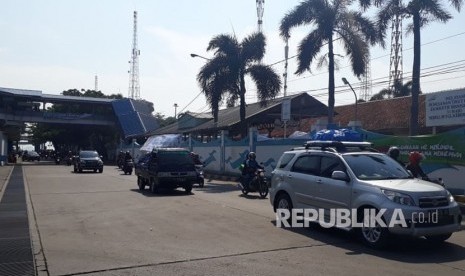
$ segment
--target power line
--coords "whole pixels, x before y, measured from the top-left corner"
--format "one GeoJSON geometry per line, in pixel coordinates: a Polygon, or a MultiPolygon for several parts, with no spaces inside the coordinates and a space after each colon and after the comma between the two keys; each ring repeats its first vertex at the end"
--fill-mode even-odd
{"type": "MultiPolygon", "coordinates": [[[[431,44],[452,38],[457,36],[464,35],[465,33],[465,32],[461,32],[456,34],[445,37],[422,44],[421,46],[423,46],[431,44]]],[[[292,82],[296,81],[315,76],[321,75],[329,72],[327,71],[299,78],[293,79],[294,80],[290,80],[287,82],[292,82]]],[[[327,90],[327,88],[321,88],[315,90],[315,89],[296,92],[289,92],[290,96],[292,94],[316,91],[327,90]]],[[[183,109],[178,112],[180,113],[183,111],[193,103],[202,93],[201,91],[200,93],[193,98],[183,109]]],[[[376,60],[381,58],[390,56],[390,53],[385,55],[380,56],[370,59],[370,61],[376,60]]],[[[271,64],[268,66],[273,66],[275,65],[286,61],[286,59],[285,59],[278,61],[271,64]]],[[[411,48],[404,49],[402,52],[408,51],[413,49],[413,47],[409,47],[411,48]]],[[[297,54],[293,55],[287,59],[291,59],[297,57],[297,54]]],[[[445,63],[447,64],[451,64],[461,62],[464,60],[460,60],[462,61],[458,61],[450,63],[445,63]]],[[[350,66],[351,65],[346,66],[340,68],[346,68],[350,66]]],[[[250,91],[256,91],[256,89],[252,89],[254,90],[247,90],[250,91]]],[[[429,68],[424,68],[421,70],[426,70],[429,68]]],[[[372,87],[378,86],[374,84],[372,87]]],[[[337,40],[341,38],[338,38],[334,40],[337,40]]],[[[323,45],[323,46],[327,44],[327,43],[323,45]]],[[[437,66],[441,66],[443,65],[439,65],[437,66]]],[[[246,97],[249,98],[249,96],[246,97]]],[[[346,90],[349,91],[351,90],[346,90]]]]}

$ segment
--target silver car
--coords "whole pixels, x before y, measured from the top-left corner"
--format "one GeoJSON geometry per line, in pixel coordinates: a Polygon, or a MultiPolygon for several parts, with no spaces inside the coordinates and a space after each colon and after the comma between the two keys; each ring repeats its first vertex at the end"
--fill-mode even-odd
{"type": "MultiPolygon", "coordinates": [[[[383,247],[392,233],[419,237],[424,236],[433,242],[442,242],[449,238],[453,232],[460,230],[462,217],[459,207],[450,193],[442,186],[412,177],[411,173],[390,157],[371,149],[371,144],[366,142],[350,142],[310,141],[304,147],[285,152],[281,157],[272,175],[270,193],[270,201],[278,217],[278,211],[287,210],[292,214],[291,210],[308,210],[312,214],[319,213],[318,222],[329,221],[331,215],[342,214],[341,210],[349,211],[353,220],[350,226],[335,223],[334,226],[349,230],[357,230],[364,243],[372,247],[383,247]],[[384,224],[372,219],[378,215],[384,224]]],[[[305,220],[310,218],[303,215],[300,219],[305,220]]],[[[290,222],[291,217],[287,216],[285,221],[290,222]]]]}

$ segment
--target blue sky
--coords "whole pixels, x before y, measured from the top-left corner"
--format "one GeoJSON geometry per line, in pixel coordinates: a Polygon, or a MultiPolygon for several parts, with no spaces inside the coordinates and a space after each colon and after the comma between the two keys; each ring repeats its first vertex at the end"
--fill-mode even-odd
{"type": "MultiPolygon", "coordinates": [[[[138,41],[140,52],[140,75],[141,97],[154,103],[156,111],[168,116],[174,116],[174,103],[178,104],[178,111],[205,112],[209,110],[204,97],[200,96],[185,108],[200,92],[196,79],[196,75],[205,61],[199,58],[190,58],[190,52],[209,57],[213,55],[205,50],[212,36],[224,33],[235,34],[240,40],[257,29],[256,3],[252,0],[187,0],[169,1],[81,0],[77,1],[55,0],[2,0],[0,15],[0,87],[5,87],[40,90],[44,93],[58,94],[67,89],[94,89],[96,74],[98,78],[98,89],[106,94],[119,93],[127,96],[129,83],[129,63],[132,44],[133,20],[133,11],[138,10],[138,41]]],[[[447,24],[433,22],[422,31],[422,69],[458,61],[465,60],[465,14],[450,10],[453,17],[447,24]]],[[[279,23],[283,16],[300,2],[295,0],[267,0],[264,7],[263,29],[267,39],[267,51],[264,64],[271,64],[284,59],[284,43],[278,34],[279,23]]],[[[326,105],[327,69],[312,67],[312,72],[297,76],[293,74],[296,68],[295,58],[289,61],[288,94],[306,91],[326,105]]],[[[438,74],[422,78],[422,89],[424,93],[457,88],[465,86],[465,70],[456,73],[438,74]]],[[[378,47],[372,49],[372,79],[386,79],[389,74],[389,45],[385,50],[378,47]]],[[[341,78],[346,76],[359,94],[358,81],[347,67],[347,58],[339,62],[340,69],[336,74],[336,86],[343,86],[341,78]]],[[[413,35],[404,36],[404,72],[411,72],[413,35]]],[[[291,34],[289,55],[293,56],[301,39],[310,27],[300,27],[292,30],[291,34]]],[[[349,90],[336,94],[336,105],[352,104],[355,96],[349,90]]],[[[247,81],[247,101],[252,102],[256,100],[254,84],[247,81]]],[[[284,63],[278,63],[274,67],[280,75],[284,72],[284,63]]],[[[379,85],[372,88],[373,94],[386,87],[379,85]]],[[[386,44],[390,44],[390,33],[386,44]]]]}

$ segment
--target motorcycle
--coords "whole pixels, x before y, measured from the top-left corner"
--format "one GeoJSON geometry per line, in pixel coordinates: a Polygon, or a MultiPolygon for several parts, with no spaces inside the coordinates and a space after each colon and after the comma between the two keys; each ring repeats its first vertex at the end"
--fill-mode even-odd
{"type": "Polygon", "coordinates": [[[258,192],[261,198],[265,198],[268,194],[268,185],[267,181],[265,177],[265,170],[261,169],[257,169],[255,173],[255,175],[249,183],[244,183],[245,180],[243,176],[240,183],[239,182],[239,187],[240,187],[243,194],[246,195],[251,192],[258,192]]]}
{"type": "Polygon", "coordinates": [[[122,169],[125,175],[127,174],[131,175],[134,167],[134,163],[132,159],[130,159],[125,161],[123,166],[122,169]]]}
{"type": "Polygon", "coordinates": [[[73,157],[66,157],[66,164],[67,166],[71,166],[73,163],[73,157]]]}
{"type": "Polygon", "coordinates": [[[203,165],[195,165],[195,166],[197,173],[197,183],[198,183],[200,188],[204,187],[204,178],[203,169],[203,165]]]}

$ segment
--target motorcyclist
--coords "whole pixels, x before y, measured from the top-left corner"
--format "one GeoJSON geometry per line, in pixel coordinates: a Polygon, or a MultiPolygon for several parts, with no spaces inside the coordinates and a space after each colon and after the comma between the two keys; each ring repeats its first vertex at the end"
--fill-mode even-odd
{"type": "Polygon", "coordinates": [[[125,154],[124,155],[123,151],[119,151],[117,158],[117,164],[119,168],[122,168],[123,164],[123,162],[125,154]]]}
{"type": "Polygon", "coordinates": [[[425,158],[423,154],[419,152],[415,151],[409,153],[409,162],[406,167],[406,169],[410,171],[415,178],[419,178],[420,177],[424,179],[428,179],[428,178],[427,174],[423,171],[420,165],[421,161],[425,158]]]}
{"type": "Polygon", "coordinates": [[[126,151],[125,155],[124,153],[124,160],[125,162],[133,160],[132,159],[132,157],[129,151],[126,151]]]}
{"type": "Polygon", "coordinates": [[[67,165],[71,165],[73,163],[74,159],[74,157],[72,151],[69,151],[67,155],[66,156],[66,161],[67,165]]]}
{"type": "Polygon", "coordinates": [[[190,154],[193,160],[195,165],[202,165],[202,163],[200,159],[200,155],[194,152],[191,152],[190,154]]]}
{"type": "Polygon", "coordinates": [[[406,165],[400,160],[399,159],[400,151],[397,147],[393,146],[391,146],[388,151],[387,153],[390,157],[396,161],[402,166],[404,167],[406,165]]]}
{"type": "Polygon", "coordinates": [[[263,167],[257,163],[256,159],[256,155],[253,151],[248,154],[247,160],[245,161],[245,165],[243,169],[243,184],[247,187],[251,181],[252,181],[255,176],[255,172],[259,169],[263,169],[263,167]]]}

